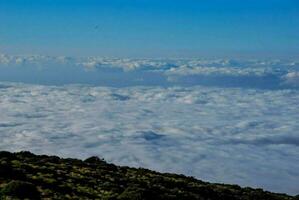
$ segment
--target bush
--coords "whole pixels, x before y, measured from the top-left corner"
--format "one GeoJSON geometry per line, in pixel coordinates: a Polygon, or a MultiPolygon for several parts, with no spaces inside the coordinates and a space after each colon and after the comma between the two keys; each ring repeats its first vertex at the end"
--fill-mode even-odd
{"type": "Polygon", "coordinates": [[[19,181],[11,181],[5,186],[1,189],[0,194],[1,196],[5,196],[14,197],[22,199],[26,198],[33,199],[40,199],[40,195],[36,187],[32,184],[27,182],[19,181]]]}
{"type": "Polygon", "coordinates": [[[299,195],[296,195],[294,198],[294,200],[299,200],[299,195]]]}
{"type": "Polygon", "coordinates": [[[86,163],[91,164],[98,164],[105,163],[105,161],[104,160],[99,158],[100,157],[93,156],[91,157],[90,157],[83,161],[86,163]]]}
{"type": "Polygon", "coordinates": [[[119,200],[144,200],[159,199],[158,196],[153,193],[153,191],[151,191],[144,189],[136,187],[128,187],[116,198],[119,200]]]}
{"type": "Polygon", "coordinates": [[[11,153],[6,151],[0,151],[0,158],[10,158],[10,159],[15,157],[14,154],[11,153]]]}

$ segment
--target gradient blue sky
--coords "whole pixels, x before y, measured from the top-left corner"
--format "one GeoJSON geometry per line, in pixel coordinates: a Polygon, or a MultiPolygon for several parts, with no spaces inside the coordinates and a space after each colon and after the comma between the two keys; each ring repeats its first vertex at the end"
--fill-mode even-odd
{"type": "Polygon", "coordinates": [[[298,57],[299,47],[299,0],[293,0],[99,0],[95,1],[85,0],[0,0],[0,53],[15,54],[39,54],[54,55],[87,56],[148,57],[268,57],[276,58],[298,57]]]}

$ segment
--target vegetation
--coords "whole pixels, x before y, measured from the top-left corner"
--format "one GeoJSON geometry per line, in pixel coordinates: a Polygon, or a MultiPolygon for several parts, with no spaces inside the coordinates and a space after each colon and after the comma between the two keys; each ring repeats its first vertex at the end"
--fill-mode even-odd
{"type": "Polygon", "coordinates": [[[6,152],[0,152],[0,199],[89,199],[120,200],[173,199],[188,200],[192,199],[207,200],[248,200],[252,199],[257,200],[287,200],[298,199],[298,197],[293,197],[283,194],[277,194],[268,192],[261,189],[243,188],[236,185],[214,184],[201,181],[194,178],[181,175],[154,172],[146,169],[139,169],[126,167],[122,167],[110,164],[96,157],[92,157],[83,161],[76,159],[62,159],[56,156],[36,155],[29,152],[12,153],[6,152]]]}

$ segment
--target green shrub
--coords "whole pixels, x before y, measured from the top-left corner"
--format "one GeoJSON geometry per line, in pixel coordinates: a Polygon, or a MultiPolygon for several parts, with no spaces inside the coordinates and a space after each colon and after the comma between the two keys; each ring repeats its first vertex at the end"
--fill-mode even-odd
{"type": "Polygon", "coordinates": [[[22,199],[26,198],[33,199],[40,199],[40,195],[36,187],[32,184],[27,182],[19,181],[11,181],[1,189],[0,194],[1,196],[5,196],[14,197],[22,199]]]}
{"type": "Polygon", "coordinates": [[[105,163],[105,161],[104,160],[99,158],[100,157],[93,156],[91,157],[90,157],[83,161],[86,163],[91,164],[98,164],[105,163]]]}

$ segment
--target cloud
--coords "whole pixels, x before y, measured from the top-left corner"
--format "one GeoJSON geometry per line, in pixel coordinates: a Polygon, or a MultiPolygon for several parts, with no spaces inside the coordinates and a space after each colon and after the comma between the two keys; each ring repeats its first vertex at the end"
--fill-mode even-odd
{"type": "Polygon", "coordinates": [[[297,136],[281,135],[279,136],[275,136],[256,138],[248,140],[241,139],[237,139],[229,141],[229,143],[232,142],[238,144],[251,144],[259,146],[262,145],[290,145],[299,146],[299,137],[297,136]]]}
{"type": "Polygon", "coordinates": [[[79,85],[72,85],[52,86],[9,83],[1,83],[0,96],[0,134],[1,138],[0,149],[13,151],[28,150],[38,153],[55,154],[62,156],[85,158],[93,155],[97,155],[117,164],[151,168],[155,170],[182,173],[213,182],[237,183],[246,186],[261,187],[278,192],[298,193],[298,182],[299,174],[297,169],[299,164],[298,155],[299,148],[298,143],[299,91],[295,89],[269,90],[197,86],[189,87],[176,86],[170,87],[150,86],[126,87],[122,88],[79,85]]]}
{"type": "Polygon", "coordinates": [[[295,87],[299,87],[299,71],[295,71],[293,72],[288,72],[286,75],[282,76],[283,81],[284,80],[283,84],[288,85],[295,87]]]}
{"type": "Polygon", "coordinates": [[[58,57],[38,55],[28,56],[14,56],[1,54],[0,57],[0,81],[6,81],[53,85],[74,84],[74,83],[116,87],[139,86],[151,86],[155,85],[162,86],[195,86],[197,85],[223,87],[235,87],[265,89],[276,89],[299,88],[298,83],[299,63],[292,60],[235,60],[217,59],[213,60],[193,59],[130,59],[94,57],[76,58],[60,56],[58,57]]]}
{"type": "Polygon", "coordinates": [[[17,56],[2,54],[0,54],[0,64],[9,65],[24,65],[28,64],[32,65],[40,65],[50,63],[58,63],[62,64],[69,63],[75,63],[76,58],[73,58],[65,56],[55,56],[35,55],[29,55],[17,56]]]}
{"type": "Polygon", "coordinates": [[[57,154],[61,156],[85,158],[93,155],[97,155],[117,164],[151,168],[155,170],[188,174],[208,181],[217,182],[235,183],[247,186],[260,187],[279,192],[298,193],[298,147],[298,133],[299,63],[293,60],[243,60],[221,59],[208,60],[198,59],[129,59],[90,57],[85,58],[55,57],[38,55],[32,56],[22,56],[0,55],[0,81],[19,82],[24,83],[0,83],[0,149],[13,151],[28,150],[38,153],[57,154]]]}

